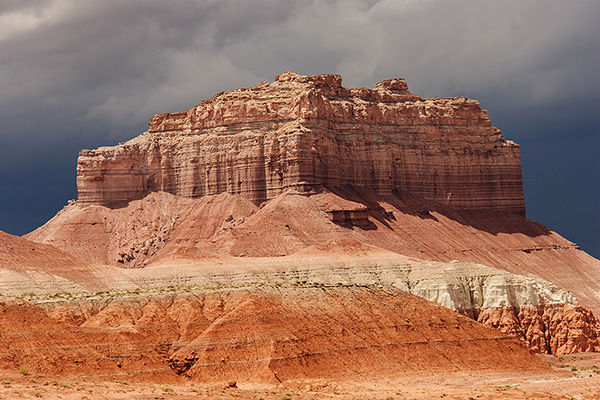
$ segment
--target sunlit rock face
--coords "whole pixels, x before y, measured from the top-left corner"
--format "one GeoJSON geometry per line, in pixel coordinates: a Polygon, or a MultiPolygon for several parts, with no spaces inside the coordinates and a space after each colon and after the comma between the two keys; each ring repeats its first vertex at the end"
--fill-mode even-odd
{"type": "Polygon", "coordinates": [[[466,315],[489,327],[520,338],[534,352],[552,354],[567,354],[581,352],[594,352],[600,350],[600,323],[590,309],[579,306],[572,293],[564,290],[545,280],[513,274],[493,268],[476,264],[453,262],[443,265],[427,262],[413,265],[407,278],[408,285],[403,289],[466,315]]]}
{"type": "Polygon", "coordinates": [[[341,77],[333,74],[303,76],[287,71],[272,82],[219,94],[186,111],[156,115],[150,121],[148,131],[129,141],[115,146],[81,151],[78,162],[78,197],[80,204],[119,206],[152,192],[162,191],[187,197],[198,197],[226,192],[244,195],[257,204],[274,197],[291,188],[301,192],[309,192],[319,185],[338,186],[348,184],[370,188],[381,194],[390,194],[394,189],[405,190],[457,208],[489,210],[525,214],[522,184],[519,146],[504,139],[501,131],[492,126],[487,111],[479,107],[479,102],[462,97],[424,99],[410,92],[404,79],[383,80],[372,89],[343,87],[341,77]]]}

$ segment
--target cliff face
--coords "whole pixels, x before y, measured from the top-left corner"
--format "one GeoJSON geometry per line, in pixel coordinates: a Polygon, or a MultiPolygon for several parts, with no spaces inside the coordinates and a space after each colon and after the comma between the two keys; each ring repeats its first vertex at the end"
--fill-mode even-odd
{"type": "Polygon", "coordinates": [[[477,320],[487,326],[521,338],[533,352],[552,354],[565,354],[587,352],[596,352],[600,350],[599,334],[600,330],[600,323],[589,309],[568,304],[550,304],[535,306],[531,305],[512,307],[502,307],[485,309],[480,311],[477,320]]]}
{"type": "Polygon", "coordinates": [[[81,151],[78,163],[78,197],[81,204],[120,206],[154,191],[162,191],[187,197],[197,197],[222,193],[242,194],[257,204],[272,198],[291,188],[306,192],[319,185],[336,186],[347,184],[370,187],[380,194],[389,194],[394,189],[405,190],[457,208],[490,210],[521,214],[525,212],[518,145],[504,140],[500,131],[492,126],[486,111],[475,101],[464,98],[441,98],[423,99],[410,92],[404,79],[383,80],[372,89],[342,87],[340,75],[299,76],[291,71],[277,77],[275,82],[219,94],[184,112],[159,114],[153,117],[146,132],[128,142],[116,146],[81,151]]]}

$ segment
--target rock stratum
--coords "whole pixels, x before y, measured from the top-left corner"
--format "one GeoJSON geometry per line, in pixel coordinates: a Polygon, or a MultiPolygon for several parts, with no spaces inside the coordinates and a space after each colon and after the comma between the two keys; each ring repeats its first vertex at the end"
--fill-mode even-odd
{"type": "Polygon", "coordinates": [[[200,382],[278,383],[301,379],[376,379],[383,376],[440,373],[444,371],[504,371],[531,373],[548,371],[531,352],[555,354],[600,351],[600,323],[593,314],[600,312],[600,262],[555,232],[525,217],[518,145],[506,140],[476,101],[460,98],[423,99],[411,93],[403,79],[384,80],[373,88],[344,89],[338,75],[301,76],[288,71],[271,82],[219,94],[184,112],[161,114],[152,118],[148,131],[123,144],[80,152],[77,173],[78,196],[44,225],[22,238],[0,233],[0,314],[1,368],[9,369],[28,364],[50,374],[122,375],[157,381],[188,379],[200,382]]]}
{"type": "Polygon", "coordinates": [[[519,145],[503,139],[501,131],[491,125],[487,111],[481,109],[478,102],[464,98],[439,98],[423,99],[410,92],[404,79],[391,79],[380,82],[372,89],[343,87],[340,75],[299,76],[291,71],[277,77],[275,82],[219,94],[186,111],[156,115],[150,121],[148,131],[134,139],[116,146],[81,151],[77,170],[78,200],[81,204],[120,206],[151,192],[162,191],[186,197],[199,197],[221,193],[242,194],[257,205],[291,188],[305,193],[321,186],[338,186],[347,184],[371,188],[379,194],[390,194],[394,189],[403,190],[458,208],[488,210],[524,214],[525,210],[522,188],[519,145]]]}
{"type": "MultiPolygon", "coordinates": [[[[196,199],[155,192],[118,210],[102,206],[68,205],[51,220],[27,237],[57,247],[90,265],[106,265],[103,277],[94,270],[93,281],[79,283],[88,290],[106,290],[94,282],[110,282],[109,287],[127,289],[190,285],[252,285],[258,282],[279,282],[283,284],[372,285],[392,286],[415,294],[460,312],[497,329],[518,336],[536,352],[556,354],[600,350],[598,335],[600,326],[590,310],[598,310],[595,292],[599,281],[588,279],[599,273],[600,263],[563,238],[543,226],[518,215],[452,209],[409,194],[382,196],[371,190],[354,188],[336,193],[325,191],[316,194],[284,193],[259,208],[242,195],[223,194],[196,199]],[[338,220],[331,215],[338,210],[362,211],[360,219],[338,220]]],[[[18,294],[20,289],[4,286],[2,292],[18,294]]]]}
{"type": "Polygon", "coordinates": [[[0,339],[0,368],[13,370],[25,365],[37,373],[105,375],[127,379],[173,382],[183,378],[205,383],[225,382],[277,384],[284,381],[303,379],[354,379],[358,376],[374,380],[397,375],[466,371],[485,371],[531,373],[547,372],[549,368],[519,343],[518,339],[505,335],[449,310],[397,289],[375,290],[358,287],[323,288],[319,287],[265,288],[206,290],[200,293],[166,293],[150,296],[140,294],[114,299],[94,295],[85,301],[53,302],[37,306],[21,301],[0,302],[0,323],[4,327],[0,339]]]}

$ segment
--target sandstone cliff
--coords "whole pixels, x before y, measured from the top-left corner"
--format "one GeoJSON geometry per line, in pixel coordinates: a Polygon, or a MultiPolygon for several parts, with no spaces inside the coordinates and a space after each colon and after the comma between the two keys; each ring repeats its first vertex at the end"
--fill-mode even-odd
{"type": "Polygon", "coordinates": [[[299,76],[291,71],[277,77],[275,82],[219,94],[186,111],[156,115],[149,123],[149,130],[138,137],[117,146],[81,151],[78,163],[78,198],[81,204],[120,206],[154,191],[162,191],[187,197],[198,197],[223,193],[242,194],[258,205],[290,188],[306,192],[319,185],[334,186],[349,184],[373,188],[378,194],[390,194],[393,189],[402,189],[457,208],[492,210],[523,215],[525,211],[522,188],[519,146],[509,141],[505,141],[500,131],[492,126],[487,113],[476,101],[463,98],[441,98],[423,99],[411,93],[404,79],[391,79],[380,82],[372,89],[342,87],[340,75],[299,76]]]}

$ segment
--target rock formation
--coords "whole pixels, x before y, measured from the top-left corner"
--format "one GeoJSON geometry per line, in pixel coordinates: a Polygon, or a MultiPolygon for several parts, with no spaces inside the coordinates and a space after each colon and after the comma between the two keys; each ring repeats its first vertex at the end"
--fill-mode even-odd
{"type": "MultiPolygon", "coordinates": [[[[358,246],[340,246],[339,241],[352,241],[358,244],[367,244],[400,255],[441,262],[461,261],[481,264],[519,275],[537,276],[573,293],[578,303],[600,313],[600,302],[595,294],[600,290],[600,262],[582,251],[575,245],[542,225],[515,214],[510,215],[472,210],[459,211],[441,204],[424,200],[407,192],[397,192],[391,195],[379,195],[367,188],[347,188],[313,194],[284,193],[259,208],[242,195],[223,194],[195,199],[161,193],[152,193],[143,199],[130,202],[128,206],[116,209],[93,205],[87,207],[77,203],[68,205],[46,224],[29,235],[30,240],[53,245],[91,264],[134,267],[168,263],[169,259],[178,258],[194,262],[221,257],[263,258],[299,255],[322,242],[338,241],[338,245],[328,249],[332,257],[342,250],[348,256],[362,257],[360,263],[365,263],[358,246]],[[345,216],[340,221],[335,214],[343,211],[345,216]],[[357,224],[356,215],[362,215],[357,224]]],[[[312,262],[308,255],[307,266],[312,262]]]]}
{"type": "MultiPolygon", "coordinates": [[[[544,275],[556,285],[538,278],[527,277],[499,269],[514,261],[520,266],[517,273],[531,275],[532,270],[541,270],[558,258],[567,261],[571,258],[584,265],[588,256],[557,235],[518,215],[501,223],[488,214],[485,219],[478,213],[466,212],[457,217],[444,210],[424,207],[425,203],[410,197],[378,196],[377,209],[370,201],[352,202],[348,193],[343,197],[327,192],[312,195],[282,194],[259,208],[243,196],[224,193],[199,199],[185,198],[164,193],[153,193],[120,209],[70,204],[47,224],[29,236],[52,244],[92,264],[106,263],[105,272],[112,280],[112,287],[132,290],[185,285],[250,285],[256,282],[276,282],[286,285],[322,284],[329,285],[377,285],[396,287],[461,312],[489,326],[519,337],[536,352],[557,354],[600,348],[597,334],[600,328],[593,318],[585,317],[577,326],[573,314],[593,316],[587,308],[577,307],[577,300],[582,299],[586,305],[595,305],[585,295],[594,282],[581,283],[595,271],[598,263],[588,263],[587,276],[578,276],[576,270],[565,263],[562,268],[571,271],[570,280],[558,279],[556,267],[544,275]],[[358,227],[332,220],[330,210],[364,210],[367,226],[358,227]],[[498,260],[499,267],[493,268],[467,262],[479,253],[487,255],[486,261],[498,260]],[[116,266],[147,266],[143,269],[115,270],[116,266]],[[509,231],[521,231],[518,241],[509,231]],[[555,285],[571,289],[577,298],[555,285]],[[441,260],[437,262],[415,259],[420,257],[441,260]],[[537,247],[539,251],[523,251],[537,247]],[[464,261],[446,262],[458,258],[464,261]]],[[[0,287],[1,291],[14,293],[10,288],[0,287]]]]}
{"type": "Polygon", "coordinates": [[[78,163],[78,199],[81,204],[120,206],[154,191],[162,191],[186,197],[198,197],[226,192],[244,195],[256,204],[275,197],[290,188],[307,193],[318,186],[338,186],[347,184],[372,188],[379,194],[389,194],[397,188],[458,208],[487,210],[525,214],[522,188],[519,146],[503,138],[501,131],[491,125],[487,112],[480,107],[478,102],[461,97],[423,99],[410,92],[404,79],[386,79],[372,88],[345,88],[339,75],[300,76],[290,71],[277,77],[275,82],[219,94],[184,112],[159,114],[153,117],[146,132],[134,139],[116,146],[81,151],[78,163]]]}
{"type": "Polygon", "coordinates": [[[397,289],[375,291],[359,287],[324,288],[320,287],[288,288],[265,287],[237,289],[205,290],[189,293],[172,291],[160,294],[137,293],[136,297],[99,294],[80,301],[46,301],[39,306],[23,301],[0,302],[0,370],[16,370],[27,365],[31,373],[62,375],[84,374],[90,376],[160,382],[171,382],[184,378],[203,383],[235,381],[246,384],[276,384],[283,381],[334,378],[340,380],[372,379],[377,380],[400,375],[484,371],[531,373],[547,372],[549,368],[514,338],[485,327],[466,317],[397,289]]]}
{"type": "Polygon", "coordinates": [[[537,306],[529,305],[517,307],[503,307],[482,309],[477,316],[478,321],[489,327],[497,329],[505,333],[519,337],[527,344],[529,348],[538,353],[557,354],[565,354],[587,352],[600,352],[600,323],[589,309],[572,305],[559,303],[537,306]]]}
{"type": "MultiPolygon", "coordinates": [[[[279,76],[275,82],[219,94],[184,112],[161,114],[152,118],[148,132],[117,146],[81,151],[78,163],[78,200],[69,204],[49,222],[27,236],[29,240],[54,246],[86,266],[90,279],[51,272],[39,278],[19,269],[19,282],[35,282],[41,294],[54,278],[61,286],[97,290],[102,282],[114,290],[158,290],[165,287],[195,289],[203,285],[247,288],[264,285],[290,288],[290,299],[306,289],[324,285],[340,292],[352,285],[374,293],[400,289],[436,302],[520,339],[536,352],[557,353],[600,350],[600,327],[592,312],[600,312],[600,263],[551,230],[525,218],[518,145],[504,139],[477,102],[463,98],[423,99],[411,93],[402,79],[385,80],[373,88],[345,89],[338,75],[302,76],[289,72],[279,76]]],[[[206,337],[181,344],[171,357],[172,369],[190,376],[212,374],[215,358],[197,351],[214,345],[206,337]]],[[[235,345],[243,350],[265,352],[269,368],[280,360],[260,343],[235,345]]],[[[18,285],[0,284],[3,293],[18,294],[18,285]]],[[[387,328],[375,326],[385,337],[387,328]]],[[[318,324],[312,334],[321,335],[318,324]]]]}
{"type": "Polygon", "coordinates": [[[600,351],[600,323],[589,309],[577,305],[572,294],[538,278],[529,278],[476,264],[467,264],[457,261],[447,264],[443,263],[427,266],[427,262],[411,264],[411,273],[407,276],[408,291],[421,297],[431,300],[469,316],[485,325],[499,330],[505,333],[519,337],[536,353],[563,354],[600,351]]]}

